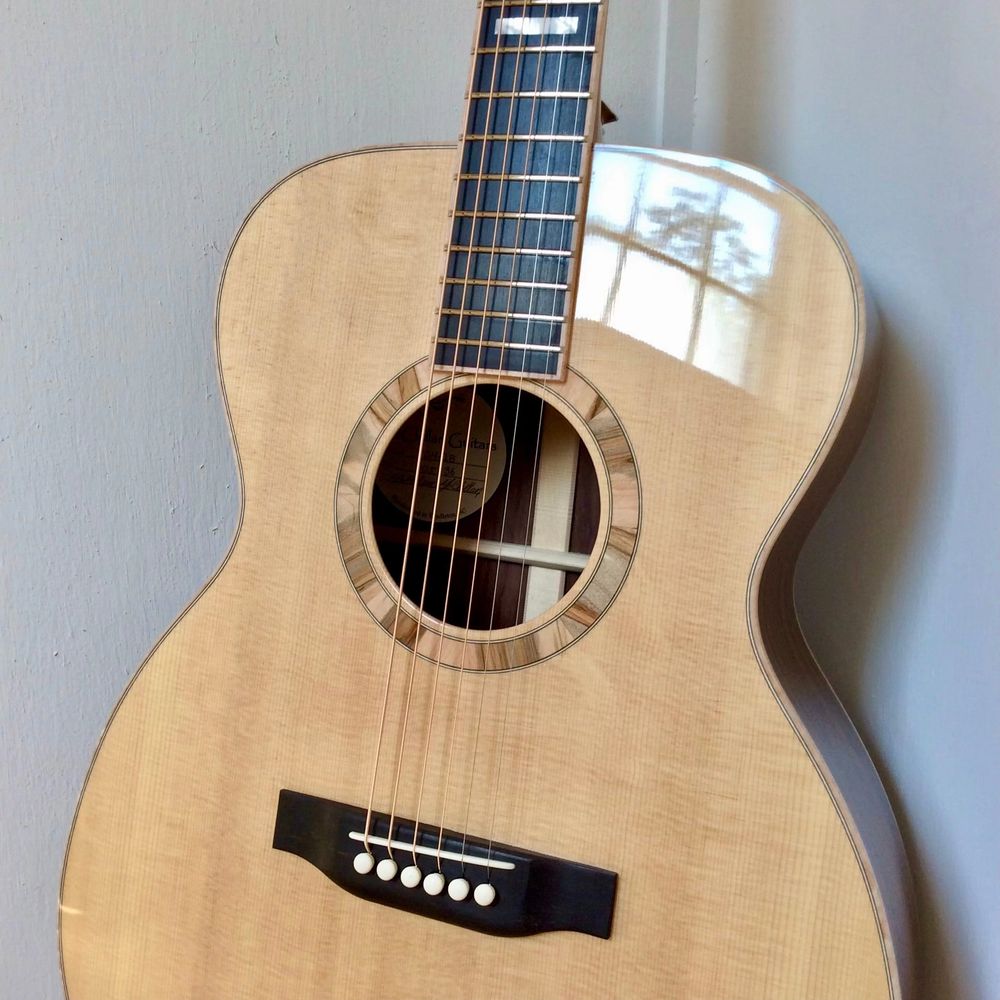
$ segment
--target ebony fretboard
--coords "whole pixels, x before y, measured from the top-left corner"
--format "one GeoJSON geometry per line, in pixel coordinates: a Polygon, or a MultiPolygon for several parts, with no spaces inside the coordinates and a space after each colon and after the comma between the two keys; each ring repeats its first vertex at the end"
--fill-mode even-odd
{"type": "Polygon", "coordinates": [[[511,3],[489,0],[483,4],[474,58],[435,358],[438,367],[523,374],[536,378],[559,378],[564,370],[580,232],[593,140],[603,14],[602,0],[570,3],[511,3]]]}

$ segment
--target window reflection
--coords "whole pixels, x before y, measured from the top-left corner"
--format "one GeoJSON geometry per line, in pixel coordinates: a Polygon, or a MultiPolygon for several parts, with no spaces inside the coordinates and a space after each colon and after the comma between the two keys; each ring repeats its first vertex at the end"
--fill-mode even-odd
{"type": "Polygon", "coordinates": [[[586,248],[581,264],[576,316],[598,321],[751,392],[755,389],[748,350],[752,337],[765,335],[757,319],[763,285],[771,275],[778,232],[778,215],[767,201],[776,189],[771,181],[749,168],[734,171],[729,164],[694,161],[683,170],[684,158],[639,151],[597,150],[588,211],[586,248]]]}

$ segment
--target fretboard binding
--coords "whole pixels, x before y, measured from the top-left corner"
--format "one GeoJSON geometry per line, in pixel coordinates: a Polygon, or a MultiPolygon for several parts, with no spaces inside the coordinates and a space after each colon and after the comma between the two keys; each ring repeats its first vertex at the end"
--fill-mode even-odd
{"type": "Polygon", "coordinates": [[[480,47],[473,50],[478,54],[498,54],[531,53],[592,53],[596,51],[595,46],[589,45],[564,45],[560,46],[520,46],[498,47],[480,47]]]}
{"type": "Polygon", "coordinates": [[[504,174],[492,173],[488,174],[460,173],[457,179],[465,181],[469,180],[531,182],[553,182],[580,183],[582,179],[579,175],[549,175],[527,174],[504,174]]]}
{"type": "Polygon", "coordinates": [[[538,99],[590,99],[590,92],[557,91],[503,91],[501,92],[473,92],[468,95],[470,99],[521,99],[525,98],[538,99]]]}
{"type": "Polygon", "coordinates": [[[477,279],[471,278],[467,279],[455,277],[455,278],[444,278],[444,284],[458,286],[472,285],[477,286],[488,286],[500,289],[515,288],[530,288],[559,291],[565,291],[569,289],[569,285],[564,283],[525,281],[509,281],[489,279],[477,279]]]}
{"type": "Polygon", "coordinates": [[[563,250],[532,248],[503,247],[465,246],[452,244],[448,249],[453,253],[487,253],[497,255],[509,254],[520,255],[570,257],[574,253],[570,250],[563,250]]]}
{"type": "Polygon", "coordinates": [[[468,340],[452,338],[437,338],[437,344],[446,345],[459,345],[463,347],[505,349],[511,349],[531,352],[562,353],[563,347],[528,344],[519,342],[497,341],[468,340]]]}
{"type": "Polygon", "coordinates": [[[578,219],[576,215],[568,214],[530,213],[506,212],[494,213],[468,210],[460,210],[453,213],[456,218],[497,219],[505,220],[518,219],[552,221],[574,222],[578,219]]]}
{"type": "Polygon", "coordinates": [[[507,134],[489,134],[466,134],[462,138],[467,141],[519,141],[530,140],[576,142],[582,142],[586,140],[587,136],[573,135],[541,134],[511,133],[507,134]]]}
{"type": "Polygon", "coordinates": [[[500,311],[480,310],[448,308],[441,308],[440,315],[451,316],[506,319],[522,321],[560,323],[565,322],[565,317],[558,315],[545,315],[529,313],[512,313],[500,311]]]}

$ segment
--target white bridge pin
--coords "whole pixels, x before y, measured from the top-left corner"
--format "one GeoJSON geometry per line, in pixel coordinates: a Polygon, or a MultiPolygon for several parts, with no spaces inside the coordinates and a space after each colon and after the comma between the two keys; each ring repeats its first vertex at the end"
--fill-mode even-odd
{"type": "Polygon", "coordinates": [[[426,877],[423,882],[424,889],[429,895],[436,896],[440,894],[445,886],[445,877],[439,872],[433,872],[426,877]]]}
{"type": "Polygon", "coordinates": [[[419,867],[415,865],[410,865],[403,869],[400,876],[401,881],[404,886],[408,888],[415,888],[420,884],[422,877],[422,873],[419,867]]]}
{"type": "Polygon", "coordinates": [[[379,878],[383,881],[391,881],[397,873],[398,867],[395,861],[390,858],[386,858],[379,862],[376,871],[379,878]]]}
{"type": "Polygon", "coordinates": [[[461,902],[468,897],[470,890],[470,884],[465,878],[455,878],[448,885],[448,895],[452,900],[461,902]]]}
{"type": "Polygon", "coordinates": [[[353,867],[358,874],[365,875],[369,874],[375,866],[375,861],[373,855],[367,852],[361,852],[356,855],[353,860],[353,867]]]}
{"type": "Polygon", "coordinates": [[[496,891],[492,885],[488,883],[483,883],[475,887],[474,894],[475,902],[479,905],[485,907],[492,905],[496,898],[496,891]]]}

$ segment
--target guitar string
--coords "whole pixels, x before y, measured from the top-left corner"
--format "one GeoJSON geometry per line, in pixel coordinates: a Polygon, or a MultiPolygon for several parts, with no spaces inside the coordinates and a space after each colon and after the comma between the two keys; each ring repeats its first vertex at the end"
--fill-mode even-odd
{"type": "MultiPolygon", "coordinates": [[[[439,637],[427,724],[424,740],[424,748],[411,851],[414,866],[417,866],[417,846],[419,838],[420,817],[423,801],[440,677],[443,670],[442,666],[445,637],[444,621],[447,617],[453,579],[460,518],[456,516],[453,529],[442,611],[442,621],[439,637]]],[[[469,416],[465,436],[462,470],[458,480],[460,492],[464,487],[474,417],[476,396],[484,347],[485,335],[481,332],[476,353],[476,360],[471,387],[469,416]]],[[[480,507],[480,524],[486,503],[485,494],[488,482],[493,444],[492,428],[486,451],[486,462],[483,474],[483,501],[480,507]]],[[[497,68],[501,62],[498,54],[494,59],[491,94],[487,106],[484,129],[482,134],[491,134],[489,123],[493,113],[492,92],[496,83],[497,68]]],[[[487,279],[492,273],[502,222],[498,217],[494,222],[489,262],[487,269],[487,279]]],[[[508,117],[508,126],[503,145],[502,162],[506,162],[511,141],[514,137],[513,126],[513,114],[508,117]]],[[[514,74],[515,80],[520,70],[523,41],[515,57],[514,74]]],[[[462,311],[466,308],[470,286],[467,279],[462,289],[462,311]]],[[[484,30],[488,33],[490,20],[488,8],[479,29],[480,36],[484,30]]],[[[475,245],[475,220],[473,219],[469,232],[470,246],[475,245]]],[[[486,163],[486,139],[484,143],[481,161],[481,173],[486,163]]],[[[455,367],[457,371],[460,345],[455,344],[455,367]]],[[[477,191],[473,212],[478,212],[480,191],[477,191]]],[[[470,595],[475,583],[475,569],[473,569],[470,585],[470,595]]],[[[505,6],[500,7],[498,17],[503,17],[505,6]]],[[[461,326],[456,339],[461,339],[461,326]]],[[[429,566],[429,541],[427,566],[429,566]]],[[[487,317],[483,317],[485,329],[487,317]]],[[[421,611],[423,602],[423,593],[421,599],[421,611]]],[[[491,311],[484,307],[484,312],[491,311]]]]}
{"type": "MultiPolygon", "coordinates": [[[[481,736],[488,672],[484,670],[483,674],[473,747],[472,764],[472,772],[466,806],[466,814],[463,826],[463,843],[462,854],[464,858],[466,842],[471,818],[471,809],[475,786],[475,775],[481,736]]],[[[534,458],[528,516],[525,529],[525,545],[527,545],[528,534],[531,530],[531,512],[533,508],[533,497],[540,455],[541,425],[544,407],[539,409],[539,430],[536,436],[536,445],[534,458]]],[[[522,354],[522,364],[517,385],[517,408],[521,406],[525,378],[527,371],[529,351],[525,349],[522,354]]],[[[556,69],[556,90],[560,88],[565,62],[565,52],[561,50],[556,69]]],[[[546,158],[544,176],[549,177],[556,143],[550,140],[546,158]]],[[[552,133],[555,134],[557,123],[558,99],[554,99],[553,108],[553,116],[552,133]]],[[[535,250],[542,250],[543,227],[540,221],[535,250]]],[[[543,182],[541,214],[545,214],[545,199],[548,188],[548,180],[543,182]]],[[[533,281],[537,277],[540,254],[536,254],[533,266],[533,281]]],[[[503,687],[509,698],[510,676],[504,678],[503,687]]],[[[523,589],[523,577],[524,561],[522,567],[518,590],[519,596],[523,589]]],[[[532,109],[533,122],[537,112],[537,98],[534,98],[532,109]]],[[[486,648],[490,647],[492,628],[492,623],[487,637],[486,648]]],[[[534,287],[529,293],[529,302],[533,300],[536,293],[534,287]]],[[[541,72],[543,56],[539,54],[539,72],[541,72]]],[[[555,315],[555,297],[553,297],[552,317],[555,315]]],[[[560,235],[565,235],[565,221],[560,235]]],[[[523,198],[525,188],[522,192],[522,215],[523,213],[523,198]]],[[[581,67],[586,63],[581,56],[581,67]]],[[[536,85],[536,94],[540,88],[536,85]]],[[[516,442],[512,442],[512,449],[516,442]]],[[[532,313],[530,306],[528,312],[532,313]]],[[[487,868],[488,873],[492,870],[487,868]]]]}
{"type": "MultiPolygon", "coordinates": [[[[456,710],[452,721],[445,789],[440,817],[437,855],[438,871],[441,865],[444,823],[451,783],[451,770],[455,755],[455,741],[458,732],[461,690],[466,671],[466,663],[471,625],[472,603],[474,593],[471,588],[459,664],[458,693],[456,697],[456,710]]],[[[527,182],[522,181],[518,204],[517,222],[513,242],[517,246],[520,234],[528,189],[527,182]]],[[[507,343],[507,334],[510,324],[510,302],[513,295],[513,285],[508,291],[508,308],[504,316],[500,343],[507,343]]],[[[473,561],[473,584],[478,561],[484,513],[481,508],[473,561]]],[[[507,349],[500,348],[496,385],[498,404],[502,378],[505,373],[503,366],[503,356],[507,349]]],[[[540,88],[543,61],[541,55],[537,61],[532,92],[537,94],[540,88]]],[[[538,98],[533,96],[529,116],[529,133],[533,135],[538,103],[538,98]]],[[[488,464],[492,454],[492,442],[495,432],[498,407],[495,407],[491,418],[490,445],[487,449],[488,464]]],[[[509,191],[504,188],[503,173],[498,184],[498,213],[509,191]]],[[[515,101],[512,96],[507,128],[513,133],[516,112],[515,101]]],[[[531,139],[525,142],[525,168],[522,172],[526,177],[529,173],[531,139]]],[[[506,518],[506,499],[509,495],[512,476],[508,465],[504,514],[506,518]]],[[[468,816],[464,825],[462,856],[464,856],[468,824],[468,816]]],[[[516,70],[511,93],[517,93],[518,70],[516,70]]],[[[486,683],[488,665],[484,659],[482,683],[486,683]]],[[[487,273],[492,278],[495,253],[487,273]]],[[[511,280],[516,280],[515,265],[512,261],[511,280]]],[[[503,541],[504,528],[502,523],[500,541],[503,541]]],[[[499,578],[499,560],[495,579],[499,578]]],[[[527,355],[526,349],[522,353],[526,361],[527,355]]],[[[506,155],[502,165],[507,166],[506,155]]],[[[507,453],[512,456],[513,448],[507,453]]],[[[488,643],[483,647],[489,649],[488,643]]]]}
{"type": "MultiPolygon", "coordinates": [[[[487,853],[487,861],[492,860],[501,783],[502,767],[506,743],[510,698],[510,679],[504,687],[499,740],[496,753],[496,768],[492,789],[492,806],[487,853]]],[[[542,437],[542,422],[540,413],[532,475],[532,495],[536,487],[540,458],[540,449],[542,437]]],[[[574,133],[578,133],[581,126],[579,119],[580,113],[584,110],[583,128],[586,128],[586,113],[589,109],[589,100],[597,102],[595,98],[578,100],[574,115],[574,133]]],[[[584,211],[586,207],[578,190],[576,198],[576,223],[563,222],[561,235],[565,237],[565,226],[584,225],[584,211]]],[[[582,55],[578,92],[583,92],[586,69],[586,57],[582,55]]],[[[588,44],[592,25],[591,16],[594,11],[588,10],[583,44],[588,44]]],[[[526,551],[521,559],[519,589],[524,586],[524,578],[526,570],[526,551]]],[[[569,214],[569,190],[567,189],[562,215],[569,214]]],[[[576,262],[574,280],[579,281],[581,251],[576,262]]],[[[492,882],[492,867],[487,865],[487,881],[492,882]]],[[[571,234],[575,243],[580,234],[576,230],[571,234]]],[[[530,521],[525,530],[525,546],[530,528],[530,521]]],[[[595,108],[595,122],[593,130],[596,134],[596,116],[600,110],[595,108]]],[[[555,104],[554,119],[558,112],[558,97],[555,104]]],[[[552,315],[555,316],[555,299],[553,298],[552,315]]],[[[597,60],[596,54],[591,65],[591,75],[593,76],[593,62],[597,60]]],[[[567,3],[567,17],[571,8],[567,3]]]]}
{"type": "MultiPolygon", "coordinates": [[[[364,852],[371,855],[370,842],[374,800],[392,683],[393,669],[399,638],[399,629],[412,537],[433,386],[437,343],[440,336],[440,318],[436,322],[431,354],[428,360],[428,383],[425,397],[410,504],[395,605],[391,642],[376,740],[363,840],[364,852]]],[[[476,186],[476,192],[471,223],[474,228],[484,174],[486,144],[484,140],[476,186]]],[[[467,253],[462,301],[457,320],[459,330],[464,316],[465,289],[468,285],[472,256],[471,250],[467,253]]],[[[392,836],[398,775],[398,769],[393,794],[393,805],[386,838],[389,857],[393,859],[392,836]]],[[[456,344],[448,392],[449,412],[458,368],[458,346],[456,344]]],[[[496,74],[499,60],[494,59],[489,101],[495,89],[496,74]]],[[[415,654],[423,608],[417,618],[418,632],[413,639],[413,649],[415,654]]],[[[435,495],[435,503],[440,487],[440,469],[435,495]]],[[[477,24],[476,42],[474,47],[478,47],[479,29],[477,24]]],[[[459,156],[464,159],[464,144],[459,156]]],[[[427,563],[430,559],[430,548],[428,544],[427,563]]],[[[446,433],[448,419],[446,415],[444,429],[446,433]]],[[[407,713],[409,708],[409,693],[406,705],[407,713]]],[[[405,721],[402,735],[405,740],[405,721]]],[[[401,764],[402,743],[399,750],[401,764]]],[[[460,160],[459,173],[463,172],[460,160]]],[[[433,521],[430,529],[433,535],[433,521]]],[[[442,459],[444,451],[442,440],[442,459]]]]}

